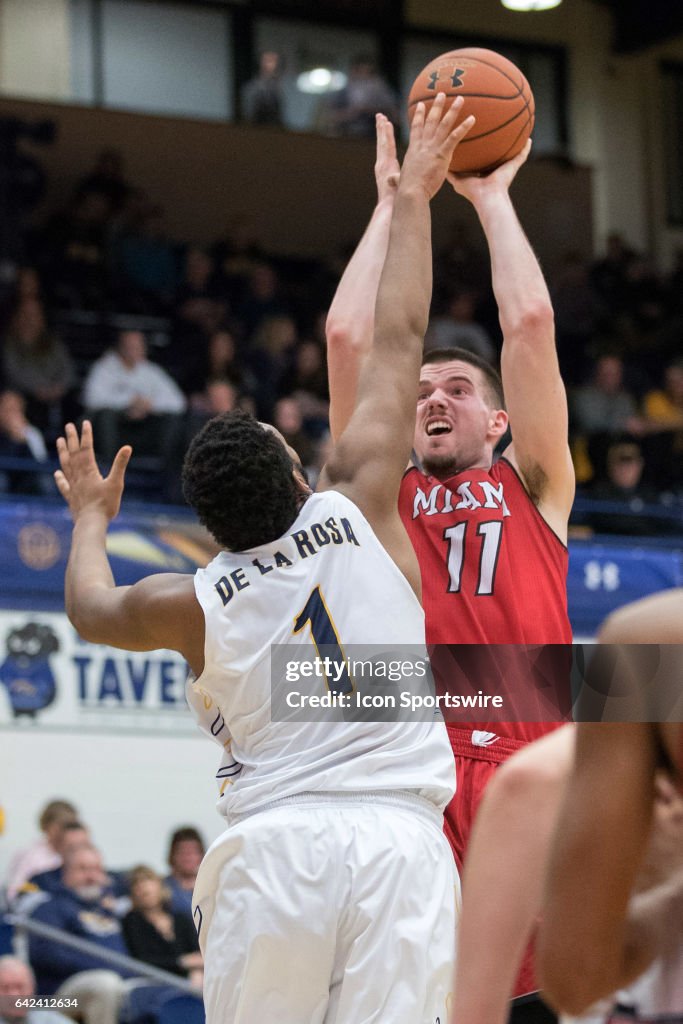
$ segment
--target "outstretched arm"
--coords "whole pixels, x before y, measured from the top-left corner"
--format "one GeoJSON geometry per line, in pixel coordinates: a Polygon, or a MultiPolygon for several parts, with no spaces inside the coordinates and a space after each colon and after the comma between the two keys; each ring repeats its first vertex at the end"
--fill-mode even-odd
{"type": "Polygon", "coordinates": [[[475,121],[471,117],[456,126],[462,103],[455,101],[445,114],[443,94],[438,94],[426,118],[424,105],[418,105],[412,122],[410,142],[403,166],[392,220],[389,244],[377,298],[374,343],[362,367],[355,409],[323,473],[322,488],[333,486],[346,492],[366,513],[375,528],[388,519],[395,519],[399,484],[411,451],[424,332],[426,328],[432,286],[430,201],[442,185],[455,147],[475,121]]]}
{"type": "Polygon", "coordinates": [[[657,754],[650,723],[581,723],[577,728],[576,762],[561,809],[548,870],[539,948],[540,977],[544,992],[552,1006],[571,1014],[582,1014],[593,1002],[618,990],[640,975],[656,953],[651,934],[643,930],[637,938],[627,920],[628,905],[643,860],[652,821],[657,754]]]}
{"type": "Polygon", "coordinates": [[[550,525],[562,540],[566,540],[568,516],[574,496],[574,474],[568,446],[568,416],[566,394],[560,375],[555,343],[554,318],[550,297],[540,266],[519,222],[509,195],[509,186],[531,150],[529,142],[522,153],[485,177],[448,177],[455,190],[474,205],[486,236],[491,256],[493,286],[504,340],[501,361],[502,376],[514,442],[506,454],[517,467],[531,496],[550,525]]]}
{"type": "Polygon", "coordinates": [[[195,597],[192,577],[176,574],[160,574],[148,577],[132,586],[116,587],[106,552],[106,536],[109,523],[118,513],[123,490],[125,470],[131,454],[130,446],[119,449],[108,477],[102,478],[95,461],[91,423],[85,420],[80,438],[74,424],[67,424],[64,437],[58,439],[57,446],[61,469],[55,473],[56,483],[63,498],[67,501],[73,520],[72,544],[65,579],[65,604],[70,621],[84,639],[129,650],[143,651],[165,648],[181,651],[197,675],[203,669],[204,615],[195,597]]]}
{"type": "Polygon", "coordinates": [[[389,242],[389,234],[400,169],[397,158],[393,125],[382,113],[376,116],[377,148],[375,170],[378,198],[371,220],[340,281],[328,314],[326,325],[327,351],[330,398],[330,427],[333,439],[338,440],[349,421],[355,406],[361,365],[372,345],[377,294],[389,242]]]}

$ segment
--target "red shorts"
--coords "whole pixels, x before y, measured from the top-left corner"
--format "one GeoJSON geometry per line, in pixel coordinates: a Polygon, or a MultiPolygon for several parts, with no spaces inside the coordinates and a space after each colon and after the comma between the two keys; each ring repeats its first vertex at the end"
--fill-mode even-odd
{"type": "MultiPolygon", "coordinates": [[[[448,733],[455,759],[457,787],[455,795],[445,810],[444,821],[444,830],[453,851],[461,875],[465,853],[478,807],[487,786],[499,765],[518,750],[528,745],[525,741],[500,736],[490,745],[483,745],[486,741],[486,734],[479,732],[483,744],[472,744],[473,731],[447,724],[448,733]]],[[[513,995],[515,997],[537,991],[539,986],[534,977],[533,944],[529,945],[524,957],[513,995]]]]}

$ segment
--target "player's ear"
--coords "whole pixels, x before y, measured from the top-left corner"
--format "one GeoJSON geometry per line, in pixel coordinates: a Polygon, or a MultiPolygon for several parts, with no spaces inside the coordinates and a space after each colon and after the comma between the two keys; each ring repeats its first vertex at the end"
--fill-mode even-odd
{"type": "Polygon", "coordinates": [[[489,434],[497,440],[504,435],[508,427],[509,421],[509,417],[507,413],[504,409],[492,409],[490,414],[489,425],[489,434]]]}
{"type": "Polygon", "coordinates": [[[308,481],[306,473],[302,466],[295,463],[293,463],[292,473],[295,483],[296,488],[299,494],[306,497],[312,493],[312,491],[308,481]]]}

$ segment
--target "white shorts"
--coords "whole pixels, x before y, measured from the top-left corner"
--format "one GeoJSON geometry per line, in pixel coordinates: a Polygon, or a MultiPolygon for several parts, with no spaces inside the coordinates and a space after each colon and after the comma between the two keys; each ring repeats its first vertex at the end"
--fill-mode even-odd
{"type": "Polygon", "coordinates": [[[213,844],[200,868],[194,895],[195,917],[205,961],[204,988],[208,1024],[436,1024],[447,1024],[456,942],[456,906],[460,907],[460,884],[453,856],[441,827],[441,816],[429,803],[407,795],[305,794],[241,819],[213,844]]]}

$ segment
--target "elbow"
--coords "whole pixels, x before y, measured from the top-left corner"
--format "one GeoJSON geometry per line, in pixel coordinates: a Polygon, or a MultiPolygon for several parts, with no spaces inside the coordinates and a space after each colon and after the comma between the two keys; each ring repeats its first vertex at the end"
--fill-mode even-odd
{"type": "Polygon", "coordinates": [[[353,348],[356,342],[357,334],[357,327],[354,329],[348,321],[344,320],[328,315],[325,331],[328,350],[346,351],[353,348]]]}
{"type": "Polygon", "coordinates": [[[580,1017],[600,999],[610,994],[615,987],[605,983],[604,970],[600,951],[591,952],[584,950],[585,956],[569,957],[563,944],[550,949],[543,949],[542,941],[538,961],[539,982],[544,999],[557,1014],[563,1014],[573,1017],[580,1017]]]}
{"type": "Polygon", "coordinates": [[[516,315],[505,328],[505,333],[526,336],[532,336],[542,333],[554,332],[554,313],[550,300],[529,300],[518,310],[516,315]]]}

